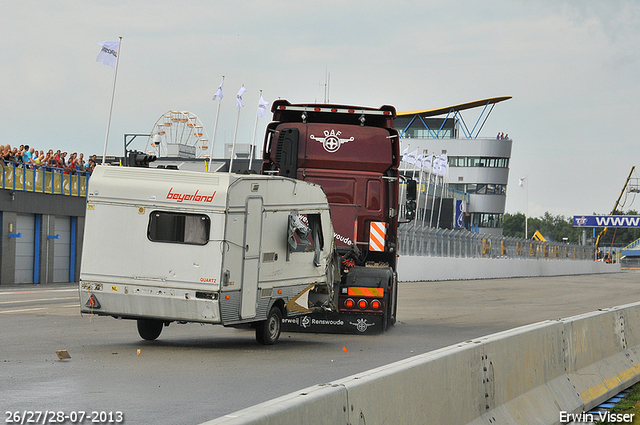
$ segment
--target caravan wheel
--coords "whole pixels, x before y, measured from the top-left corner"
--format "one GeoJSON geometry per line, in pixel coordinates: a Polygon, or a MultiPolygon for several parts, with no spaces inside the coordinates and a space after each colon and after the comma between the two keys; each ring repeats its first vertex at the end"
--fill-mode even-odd
{"type": "Polygon", "coordinates": [[[263,345],[274,345],[279,338],[281,332],[282,320],[282,314],[279,308],[273,305],[265,321],[259,322],[256,328],[256,338],[257,342],[263,345]]]}
{"type": "Polygon", "coordinates": [[[140,337],[146,340],[154,340],[158,338],[162,331],[163,326],[163,322],[159,320],[145,319],[137,319],[137,326],[140,337]]]}

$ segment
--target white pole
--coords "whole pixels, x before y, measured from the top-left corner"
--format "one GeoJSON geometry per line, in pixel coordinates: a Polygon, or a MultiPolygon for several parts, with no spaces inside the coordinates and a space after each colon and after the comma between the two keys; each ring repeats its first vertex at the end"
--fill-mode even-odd
{"type": "Polygon", "coordinates": [[[233,162],[235,154],[235,150],[237,134],[239,120],[240,112],[240,108],[238,108],[237,118],[234,132],[234,136],[233,140],[232,149],[229,168],[229,173],[233,172],[232,171],[233,162]]]}
{"type": "Polygon", "coordinates": [[[440,203],[437,221],[439,227],[439,224],[441,216],[441,212],[443,200],[444,192],[446,189],[445,175],[443,175],[442,178],[442,187],[441,192],[440,203]]]}
{"type": "MultiPolygon", "coordinates": [[[[251,146],[250,151],[249,172],[251,171],[254,154],[254,148],[258,122],[260,107],[260,99],[258,103],[258,108],[256,112],[256,116],[253,134],[251,146]]],[[[262,90],[260,90],[260,95],[259,99],[263,98],[262,97],[262,90]]]]}
{"type": "Polygon", "coordinates": [[[528,236],[528,176],[525,176],[524,182],[525,186],[525,240],[528,236]]]}
{"type": "Polygon", "coordinates": [[[422,223],[424,228],[426,217],[426,208],[428,201],[428,195],[430,186],[431,174],[433,167],[433,157],[434,156],[430,155],[431,159],[431,165],[429,168],[429,172],[427,178],[425,193],[425,204],[423,217],[423,221],[422,223]]]}
{"type": "MultiPolygon", "coordinates": [[[[431,212],[430,219],[429,227],[432,227],[432,223],[433,215],[435,207],[435,202],[437,187],[437,180],[438,178],[437,173],[434,177],[434,191],[432,197],[432,208],[431,212]]],[[[433,167],[437,159],[439,162],[439,157],[434,155],[433,159],[432,166],[433,167]]],[[[438,161],[438,170],[440,165],[438,161]]]]}
{"type": "Polygon", "coordinates": [[[116,64],[113,82],[111,101],[107,127],[105,140],[102,161],[102,165],[104,165],[106,161],[106,156],[109,133],[113,106],[116,86],[116,82],[118,69],[119,59],[121,50],[122,42],[123,37],[119,37],[119,45],[117,54],[116,59],[116,64]]]}
{"type": "MultiPolygon", "coordinates": [[[[415,213],[416,215],[419,208],[419,200],[420,198],[419,185],[422,174],[422,160],[421,158],[421,163],[418,174],[418,181],[416,185],[416,209],[415,213]]],[[[415,160],[414,164],[414,168],[412,172],[412,179],[416,180],[415,179],[415,173],[418,166],[417,165],[419,155],[418,155],[415,160]]],[[[414,217],[414,219],[411,228],[415,229],[417,225],[417,217],[414,217]]],[[[414,235],[415,237],[415,232],[414,235]]]]}
{"type": "MultiPolygon", "coordinates": [[[[238,110],[236,123],[234,132],[234,136],[233,140],[232,149],[229,168],[229,173],[233,172],[232,171],[232,167],[235,154],[235,150],[239,120],[240,112],[241,110],[240,103],[238,103],[237,108],[238,110]]],[[[243,85],[239,93],[241,94],[237,96],[238,100],[242,98],[240,96],[243,92],[242,88],[244,88],[244,85],[243,85]]]]}
{"type": "MultiPolygon", "coordinates": [[[[401,209],[404,203],[405,209],[405,218],[406,216],[406,205],[405,190],[407,183],[406,177],[405,179],[405,184],[401,186],[400,185],[399,202],[399,209],[401,209]]],[[[403,177],[406,170],[406,161],[404,161],[404,154],[401,158],[400,167],[398,168],[403,168],[402,165],[403,161],[405,164],[404,169],[403,173],[400,169],[398,173],[403,175],[403,177]]],[[[407,153],[409,148],[409,144],[407,144],[407,153]]],[[[398,213],[400,214],[400,210],[398,213]]]]}
{"type": "MultiPolygon", "coordinates": [[[[213,155],[215,144],[218,121],[220,109],[220,104],[222,99],[221,96],[218,100],[218,104],[216,110],[216,115],[214,125],[213,135],[209,161],[209,169],[211,169],[211,163],[213,155]]],[[[223,84],[225,76],[223,74],[222,79],[222,81],[220,85],[221,88],[223,84]]]]}

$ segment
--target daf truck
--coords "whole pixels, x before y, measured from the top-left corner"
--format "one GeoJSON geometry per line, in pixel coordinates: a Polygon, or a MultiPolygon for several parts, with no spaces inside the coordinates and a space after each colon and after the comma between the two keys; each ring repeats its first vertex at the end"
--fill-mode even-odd
{"type": "MultiPolygon", "coordinates": [[[[273,119],[267,128],[263,146],[262,174],[288,177],[320,185],[326,194],[330,207],[340,274],[334,292],[336,296],[334,309],[285,319],[285,329],[290,331],[362,333],[383,331],[396,322],[398,278],[397,271],[397,232],[400,213],[400,146],[399,134],[392,124],[397,112],[393,106],[383,106],[379,108],[328,104],[292,104],[286,100],[276,100],[272,106],[273,119]]],[[[415,210],[415,181],[407,181],[406,204],[402,220],[411,220],[415,210]]]]}

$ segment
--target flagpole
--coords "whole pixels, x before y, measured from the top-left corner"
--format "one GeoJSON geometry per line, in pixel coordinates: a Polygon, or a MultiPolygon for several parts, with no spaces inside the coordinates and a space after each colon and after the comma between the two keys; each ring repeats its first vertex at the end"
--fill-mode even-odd
{"type": "Polygon", "coordinates": [[[120,35],[119,40],[118,50],[116,58],[116,64],[113,82],[111,101],[107,127],[105,140],[102,161],[102,165],[105,165],[106,159],[106,155],[109,133],[113,106],[115,93],[116,83],[118,68],[120,54],[122,43],[122,38],[120,35]]]}
{"type": "MultiPolygon", "coordinates": [[[[418,159],[421,155],[416,155],[416,158],[414,164],[414,168],[412,172],[412,179],[415,180],[415,174],[417,167],[418,159]]],[[[419,199],[418,184],[416,184],[416,215],[419,207],[419,199]]],[[[415,236],[415,229],[417,225],[417,217],[414,216],[414,220],[411,224],[412,229],[414,229],[414,238],[415,236]]],[[[419,170],[418,180],[420,180],[422,162],[419,170]]]]}
{"type": "Polygon", "coordinates": [[[425,203],[423,216],[422,221],[423,228],[424,226],[426,218],[426,209],[428,202],[428,195],[430,187],[431,174],[433,166],[433,159],[432,155],[428,155],[432,158],[431,159],[429,167],[429,172],[427,178],[425,193],[425,203]]]}
{"type": "MultiPolygon", "coordinates": [[[[434,189],[432,197],[432,209],[431,211],[429,227],[432,227],[433,215],[435,207],[435,201],[437,189],[437,181],[438,177],[437,173],[434,172],[435,176],[434,181],[434,189]]],[[[437,160],[438,162],[438,171],[440,166],[440,161],[439,157],[434,155],[432,165],[435,169],[435,164],[437,160]]]]}
{"type": "Polygon", "coordinates": [[[229,173],[233,172],[232,171],[233,162],[235,154],[235,150],[237,134],[239,120],[240,112],[240,108],[238,108],[237,118],[234,132],[234,136],[233,140],[232,149],[229,168],[229,173]]]}
{"type": "MultiPolygon", "coordinates": [[[[239,119],[241,108],[239,103],[237,106],[238,111],[236,123],[234,132],[234,136],[233,140],[232,149],[229,168],[229,173],[232,173],[232,167],[235,154],[235,150],[236,144],[238,125],[239,123],[239,119]]],[[[241,95],[237,96],[238,97],[241,95]]]]}
{"type": "Polygon", "coordinates": [[[525,190],[525,240],[528,236],[528,176],[525,176],[525,185],[526,183],[525,190]]]}
{"type": "MultiPolygon", "coordinates": [[[[218,104],[216,110],[216,118],[215,116],[213,135],[209,161],[209,169],[211,168],[211,164],[215,145],[216,135],[218,123],[219,114],[220,110],[220,104],[222,99],[221,96],[218,100],[218,104]]],[[[222,79],[222,81],[219,87],[222,87],[224,80],[225,76],[223,74],[222,79]]]]}
{"type": "Polygon", "coordinates": [[[262,97],[262,90],[260,90],[260,95],[258,105],[258,109],[256,112],[256,116],[253,134],[251,146],[250,151],[249,172],[251,171],[254,154],[254,147],[257,130],[258,121],[260,109],[260,100],[262,97]]]}
{"type": "Polygon", "coordinates": [[[438,227],[440,222],[442,205],[443,201],[443,197],[445,188],[445,175],[442,175],[442,183],[441,192],[440,203],[437,221],[438,227]]]}
{"type": "MultiPolygon", "coordinates": [[[[405,184],[401,186],[400,185],[399,202],[400,203],[404,202],[405,210],[405,218],[406,216],[406,205],[405,190],[407,183],[406,177],[404,174],[405,171],[406,173],[406,164],[404,150],[403,152],[400,166],[402,169],[402,162],[405,162],[404,170],[403,174],[401,175],[405,178],[404,180],[405,184]]],[[[406,149],[408,155],[409,144],[407,144],[407,148],[406,149]]],[[[401,203],[400,208],[403,207],[401,203]]]]}
{"type": "MultiPolygon", "coordinates": [[[[417,192],[416,211],[416,215],[415,220],[417,225],[418,217],[417,212],[420,208],[420,202],[422,190],[421,188],[424,177],[424,162],[426,151],[427,150],[423,150],[419,174],[419,180],[417,186],[417,192]]],[[[426,212],[426,208],[423,207],[423,217],[426,212]]],[[[425,196],[425,207],[426,207],[426,194],[425,196]]]]}

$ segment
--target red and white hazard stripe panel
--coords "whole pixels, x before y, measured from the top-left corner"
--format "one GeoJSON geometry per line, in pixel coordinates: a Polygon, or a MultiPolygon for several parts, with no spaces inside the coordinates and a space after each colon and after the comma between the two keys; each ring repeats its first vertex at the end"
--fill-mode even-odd
{"type": "Polygon", "coordinates": [[[385,245],[385,240],[387,228],[387,223],[383,222],[371,222],[370,227],[370,232],[369,251],[384,251],[385,245]]]}

